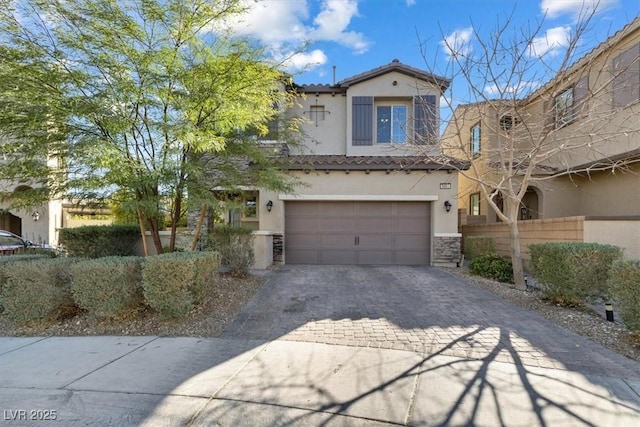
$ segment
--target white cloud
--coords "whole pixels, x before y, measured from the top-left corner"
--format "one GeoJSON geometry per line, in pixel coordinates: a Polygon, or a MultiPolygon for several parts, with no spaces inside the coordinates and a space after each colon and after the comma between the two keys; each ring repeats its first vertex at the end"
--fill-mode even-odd
{"type": "Polygon", "coordinates": [[[358,2],[355,0],[325,0],[322,4],[322,10],[314,20],[315,27],[309,33],[310,39],[318,41],[333,41],[344,45],[353,49],[358,53],[363,53],[368,49],[369,43],[360,32],[346,31],[353,17],[358,16],[358,2]]]}
{"type": "Polygon", "coordinates": [[[562,15],[569,15],[574,18],[578,18],[594,12],[601,12],[619,1],[617,0],[542,0],[540,5],[541,11],[551,18],[555,18],[562,15]]]}
{"type": "Polygon", "coordinates": [[[322,65],[326,64],[328,59],[326,55],[322,50],[317,49],[310,52],[293,53],[285,54],[278,52],[277,55],[284,55],[280,58],[276,58],[283,66],[286,71],[293,74],[322,66],[322,65]]]}
{"type": "Polygon", "coordinates": [[[535,90],[540,86],[540,82],[534,81],[523,81],[525,80],[510,85],[504,84],[500,85],[495,83],[487,86],[483,89],[485,94],[490,97],[502,98],[511,96],[520,98],[535,90]]]}
{"type": "Polygon", "coordinates": [[[352,19],[358,16],[358,0],[322,0],[319,11],[315,16],[311,16],[308,0],[291,1],[271,0],[244,0],[249,11],[239,21],[227,24],[237,34],[255,37],[264,43],[277,61],[283,62],[294,69],[309,69],[326,63],[327,57],[322,51],[317,50],[292,55],[292,53],[304,45],[315,42],[333,42],[347,47],[359,54],[368,51],[370,43],[362,33],[348,30],[352,19]]]}
{"type": "Polygon", "coordinates": [[[229,23],[232,28],[237,34],[244,35],[249,35],[257,38],[268,44],[278,43],[296,40],[305,40],[305,36],[308,31],[303,22],[308,18],[309,12],[306,1],[297,1],[293,2],[283,1],[258,1],[246,0],[247,13],[243,14],[238,22],[229,23]]]}
{"type": "Polygon", "coordinates": [[[529,56],[535,57],[550,56],[557,56],[564,48],[568,47],[571,36],[571,27],[556,27],[547,30],[544,36],[534,38],[529,46],[529,56]]]}
{"type": "Polygon", "coordinates": [[[473,29],[469,27],[460,30],[456,30],[444,38],[440,43],[440,44],[448,59],[451,59],[455,57],[462,57],[469,56],[473,51],[471,43],[471,40],[473,36],[473,29]]]}

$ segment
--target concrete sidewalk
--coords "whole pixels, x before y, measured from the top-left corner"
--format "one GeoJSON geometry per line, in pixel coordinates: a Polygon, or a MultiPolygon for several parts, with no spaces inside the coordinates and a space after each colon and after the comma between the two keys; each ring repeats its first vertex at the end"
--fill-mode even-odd
{"type": "Polygon", "coordinates": [[[452,425],[565,426],[584,425],[607,426],[640,426],[640,379],[596,375],[563,369],[537,367],[505,362],[493,353],[480,360],[455,357],[442,352],[426,353],[388,349],[332,345],[308,342],[146,337],[78,337],[14,338],[0,337],[0,425],[12,426],[51,425],[78,426],[170,426],[191,425],[196,426],[347,425],[452,425]]]}

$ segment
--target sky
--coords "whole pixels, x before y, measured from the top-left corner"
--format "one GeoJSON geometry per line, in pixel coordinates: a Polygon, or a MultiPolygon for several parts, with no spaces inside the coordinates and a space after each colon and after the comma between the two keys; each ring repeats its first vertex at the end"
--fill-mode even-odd
{"type": "Polygon", "coordinates": [[[389,63],[395,59],[407,65],[435,72],[446,77],[447,62],[451,59],[451,46],[458,46],[461,50],[474,48],[468,41],[474,27],[480,34],[488,35],[499,24],[505,24],[511,15],[511,29],[528,28],[542,22],[542,31],[531,47],[532,51],[553,56],[566,42],[568,34],[574,29],[581,10],[596,8],[597,12],[590,30],[581,45],[581,51],[586,52],[640,15],[640,0],[344,0],[245,0],[250,9],[240,22],[233,23],[236,32],[262,40],[270,57],[282,63],[298,84],[332,84],[334,80],[338,81],[389,63]]]}

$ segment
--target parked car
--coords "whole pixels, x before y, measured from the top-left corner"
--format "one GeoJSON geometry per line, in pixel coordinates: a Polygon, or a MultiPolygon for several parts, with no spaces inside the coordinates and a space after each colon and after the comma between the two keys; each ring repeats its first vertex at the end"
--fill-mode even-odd
{"type": "Polygon", "coordinates": [[[19,236],[8,231],[0,230],[0,254],[10,254],[24,251],[25,249],[33,246],[31,242],[27,240],[23,239],[19,236]]]}

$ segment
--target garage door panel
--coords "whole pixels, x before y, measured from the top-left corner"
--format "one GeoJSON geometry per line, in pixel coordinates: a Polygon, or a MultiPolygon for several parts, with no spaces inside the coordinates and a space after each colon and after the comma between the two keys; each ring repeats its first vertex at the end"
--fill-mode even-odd
{"type": "Polygon", "coordinates": [[[429,243],[428,236],[426,235],[394,235],[394,247],[398,250],[424,250],[429,243]]]}
{"type": "Polygon", "coordinates": [[[363,202],[358,205],[358,215],[360,218],[375,217],[390,217],[393,215],[394,207],[392,203],[388,202],[363,202]]]}
{"type": "Polygon", "coordinates": [[[413,234],[417,233],[424,234],[428,234],[429,232],[430,226],[423,218],[419,219],[413,218],[404,219],[398,218],[394,218],[393,224],[393,228],[395,232],[400,233],[408,233],[413,234]]]}
{"type": "Polygon", "coordinates": [[[318,249],[318,247],[321,243],[321,236],[317,234],[291,234],[287,236],[286,245],[290,245],[292,247],[304,249],[310,249],[308,248],[318,249]]]}
{"type": "Polygon", "coordinates": [[[355,250],[356,241],[355,243],[355,237],[353,233],[347,234],[330,234],[322,235],[320,239],[320,249],[344,249],[355,250]]]}
{"type": "Polygon", "coordinates": [[[292,203],[287,203],[286,207],[287,211],[287,215],[292,218],[296,218],[302,216],[318,217],[320,212],[319,213],[318,208],[314,203],[300,202],[296,202],[292,203]]]}
{"type": "Polygon", "coordinates": [[[388,250],[393,248],[394,240],[393,235],[388,234],[372,235],[366,235],[360,234],[357,241],[358,243],[358,250],[367,250],[371,249],[378,250],[388,250]]]}
{"type": "Polygon", "coordinates": [[[286,221],[288,222],[287,226],[294,234],[297,233],[303,232],[305,233],[318,232],[319,230],[318,218],[298,217],[294,217],[286,221]]]}
{"type": "Polygon", "coordinates": [[[320,260],[320,264],[352,265],[357,263],[357,254],[355,250],[332,250],[328,251],[323,251],[320,260]]]}
{"type": "Polygon", "coordinates": [[[357,230],[358,230],[359,234],[375,232],[388,234],[393,231],[393,220],[390,216],[385,218],[359,218],[357,230]]]}
{"type": "Polygon", "coordinates": [[[321,218],[319,221],[320,226],[319,231],[326,233],[338,233],[342,234],[346,233],[354,236],[354,230],[356,229],[357,223],[356,219],[352,217],[339,217],[337,218],[321,218]]]}
{"type": "Polygon", "coordinates": [[[353,202],[342,202],[338,203],[334,202],[328,202],[326,203],[321,203],[320,208],[317,212],[322,214],[322,216],[330,218],[335,217],[342,217],[353,218],[356,216],[357,208],[357,203],[353,202]]]}

